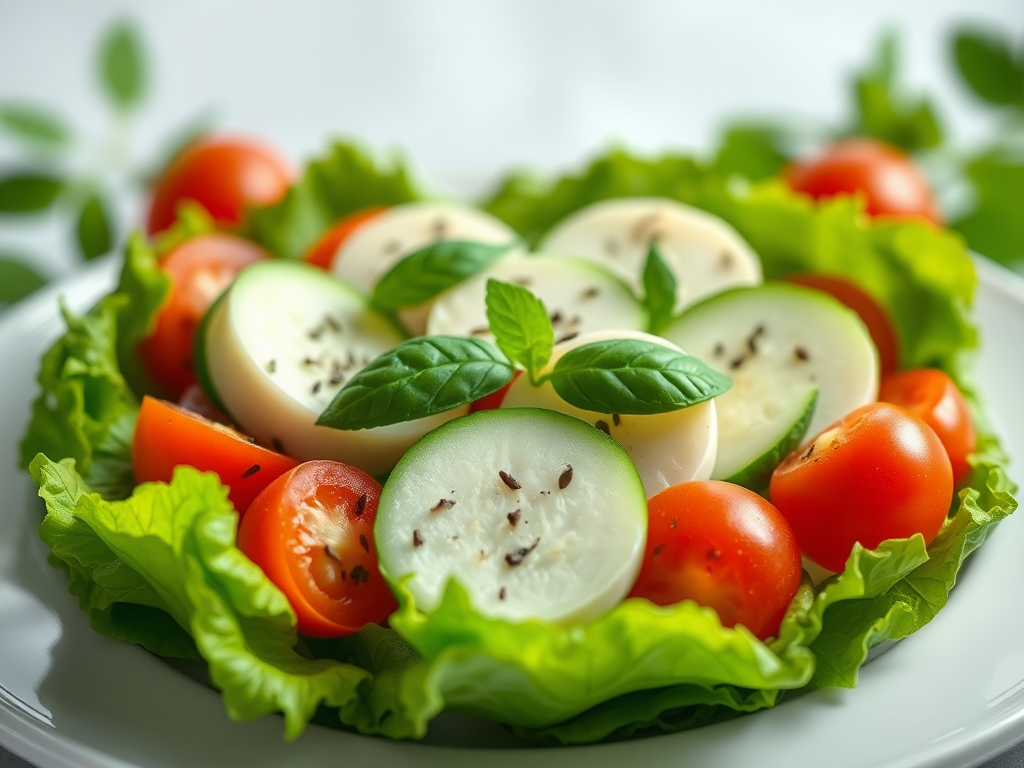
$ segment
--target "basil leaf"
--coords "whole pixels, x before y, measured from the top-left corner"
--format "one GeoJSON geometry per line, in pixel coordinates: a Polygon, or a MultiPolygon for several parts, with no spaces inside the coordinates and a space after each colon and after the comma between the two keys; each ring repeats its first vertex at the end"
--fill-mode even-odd
{"type": "Polygon", "coordinates": [[[40,107],[20,104],[7,103],[0,106],[0,127],[13,136],[28,142],[51,149],[61,148],[69,143],[70,135],[68,129],[59,118],[40,107]]]}
{"type": "Polygon", "coordinates": [[[12,304],[20,300],[45,284],[47,280],[27,263],[28,259],[3,253],[0,257],[0,305],[7,304],[12,304]]]}
{"type": "Polygon", "coordinates": [[[972,249],[1003,264],[1018,264],[1024,261],[1024,218],[1019,214],[1024,208],[1024,162],[1013,153],[989,151],[971,159],[966,165],[965,174],[973,189],[974,207],[948,226],[962,234],[972,249]]]}
{"type": "Polygon", "coordinates": [[[550,359],[554,343],[554,331],[546,308],[541,300],[525,288],[489,278],[486,293],[486,308],[489,327],[500,350],[512,361],[522,364],[533,381],[550,359]]]}
{"type": "Polygon", "coordinates": [[[412,338],[377,358],[353,377],[339,392],[317,421],[318,425],[351,430],[365,429],[432,416],[469,403],[498,390],[512,379],[514,369],[509,360],[493,345],[483,340],[444,336],[412,338]]]}
{"type": "Polygon", "coordinates": [[[666,346],[636,339],[616,339],[581,345],[563,355],[545,379],[550,382],[559,396],[571,405],[594,412],[645,415],[668,412],[694,405],[722,394],[731,387],[731,379],[713,370],[698,359],[666,346]]]}
{"type": "Polygon", "coordinates": [[[146,89],[146,74],[142,43],[134,26],[127,22],[122,21],[115,24],[106,31],[100,44],[98,65],[100,81],[107,95],[116,107],[125,110],[131,109],[142,100],[146,89]]]}
{"type": "Polygon", "coordinates": [[[954,55],[959,73],[974,94],[983,100],[996,105],[1016,105],[1024,108],[1024,62],[1018,63],[1015,59],[1009,38],[979,29],[962,29],[956,33],[953,43],[954,55]]]}
{"type": "Polygon", "coordinates": [[[6,176],[0,179],[0,213],[34,213],[44,211],[51,207],[64,188],[64,181],[52,175],[29,173],[6,176]]]}
{"type": "Polygon", "coordinates": [[[433,243],[406,256],[381,278],[373,293],[374,302],[380,307],[386,309],[415,306],[434,297],[487,267],[502,255],[513,248],[515,244],[495,245],[465,241],[451,240],[433,243]]]}
{"type": "Polygon", "coordinates": [[[676,299],[677,280],[659,253],[656,242],[651,241],[643,272],[644,304],[649,316],[648,329],[651,334],[658,334],[671,321],[676,299]]]}
{"type": "Polygon", "coordinates": [[[88,198],[80,211],[77,223],[77,238],[80,251],[84,259],[91,260],[107,253],[112,247],[112,235],[110,219],[103,201],[97,193],[93,193],[88,198]]]}

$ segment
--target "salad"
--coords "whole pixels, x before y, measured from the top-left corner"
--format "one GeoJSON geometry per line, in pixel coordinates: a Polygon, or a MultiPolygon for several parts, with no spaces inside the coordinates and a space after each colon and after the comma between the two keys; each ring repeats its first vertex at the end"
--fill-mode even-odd
{"type": "Polygon", "coordinates": [[[853,685],[871,647],[921,629],[943,607],[962,562],[1016,506],[999,444],[987,427],[971,377],[973,269],[960,238],[922,219],[869,219],[855,196],[816,202],[780,181],[742,185],[689,157],[642,159],[615,151],[576,174],[549,183],[513,174],[481,207],[426,196],[401,165],[381,163],[357,146],[337,142],[294,182],[262,148],[253,163],[270,167],[256,192],[225,174],[205,182],[203,154],[245,160],[249,145],[210,140],[182,153],[158,185],[147,236],[130,240],[118,287],[83,318],[64,311],[67,331],[43,357],[32,420],[20,452],[48,508],[39,531],[95,630],[163,656],[203,661],[235,720],[281,712],[289,739],[314,722],[395,738],[419,738],[445,709],[497,720],[528,741],[574,744],[692,727],[772,706],[804,689],[853,685]]]}

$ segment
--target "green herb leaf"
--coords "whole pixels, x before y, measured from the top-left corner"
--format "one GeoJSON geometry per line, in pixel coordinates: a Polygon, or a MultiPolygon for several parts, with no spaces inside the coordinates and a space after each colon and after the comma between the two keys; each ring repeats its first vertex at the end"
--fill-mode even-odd
{"type": "Polygon", "coordinates": [[[15,303],[41,287],[46,283],[46,278],[30,266],[26,257],[0,254],[0,305],[15,303]]]}
{"type": "Polygon", "coordinates": [[[98,193],[93,193],[88,198],[80,211],[77,222],[77,238],[80,251],[84,259],[91,260],[105,254],[111,250],[113,244],[111,226],[109,215],[102,199],[98,193]]]}
{"type": "Polygon", "coordinates": [[[1024,218],[1020,215],[1024,207],[1024,159],[999,152],[988,152],[971,159],[966,168],[966,175],[974,190],[975,205],[971,210],[949,225],[964,236],[971,248],[991,259],[1007,264],[1024,263],[1024,218]]]}
{"type": "Polygon", "coordinates": [[[677,280],[659,253],[656,242],[652,240],[643,270],[644,304],[649,316],[649,333],[658,334],[671,320],[676,301],[677,280]]]}
{"type": "Polygon", "coordinates": [[[155,237],[153,248],[158,257],[162,257],[172,250],[193,237],[214,232],[216,228],[216,224],[213,218],[205,208],[193,200],[187,199],[177,205],[174,223],[155,237]]]}
{"type": "Polygon", "coordinates": [[[409,340],[376,359],[354,376],[338,393],[316,423],[338,429],[365,429],[432,416],[469,403],[498,390],[512,379],[514,371],[512,364],[495,346],[483,340],[444,336],[429,336],[409,340]]]}
{"type": "Polygon", "coordinates": [[[106,31],[101,41],[99,52],[99,77],[104,90],[115,106],[123,110],[129,110],[137,105],[145,95],[146,85],[146,68],[143,51],[144,47],[135,27],[128,22],[122,21],[115,24],[106,31]]]}
{"type": "Polygon", "coordinates": [[[374,289],[373,300],[380,308],[389,309],[414,306],[429,300],[487,267],[505,253],[513,248],[515,244],[495,245],[474,242],[451,240],[431,244],[405,257],[383,276],[374,289]]]}
{"type": "Polygon", "coordinates": [[[39,173],[11,174],[0,179],[0,213],[35,213],[44,211],[50,208],[64,189],[64,182],[55,176],[39,173]]]}
{"type": "Polygon", "coordinates": [[[70,133],[61,119],[43,108],[34,105],[6,103],[0,106],[0,125],[7,133],[28,143],[49,149],[57,149],[68,145],[70,133]]]}
{"type": "Polygon", "coordinates": [[[532,381],[536,381],[538,375],[550,358],[554,343],[554,331],[547,310],[542,301],[525,288],[489,278],[486,293],[486,307],[488,323],[497,345],[509,359],[523,365],[532,381]]]}
{"type": "Polygon", "coordinates": [[[1013,105],[1024,108],[1024,60],[1015,60],[1009,38],[996,33],[978,29],[963,29],[956,32],[953,43],[954,54],[959,74],[974,93],[983,100],[996,105],[1013,105]]]}
{"type": "Polygon", "coordinates": [[[724,132],[713,162],[713,167],[716,172],[726,175],[737,174],[754,181],[760,181],[778,176],[790,158],[783,148],[787,138],[785,127],[765,124],[741,123],[728,126],[724,132]]]}
{"type": "Polygon", "coordinates": [[[731,387],[731,379],[713,370],[701,361],[670,347],[634,339],[617,339],[581,345],[563,355],[546,378],[563,400],[579,408],[596,412],[645,415],[668,412],[691,406],[722,394],[731,387]]]}

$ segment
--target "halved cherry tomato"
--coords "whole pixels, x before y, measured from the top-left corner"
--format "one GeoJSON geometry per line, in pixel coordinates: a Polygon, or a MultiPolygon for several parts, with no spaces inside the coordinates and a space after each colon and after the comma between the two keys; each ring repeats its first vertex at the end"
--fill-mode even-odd
{"type": "Polygon", "coordinates": [[[373,537],[373,527],[381,486],[363,471],[334,461],[307,461],[279,478],[254,500],[242,521],[238,533],[238,546],[287,596],[297,616],[299,633],[316,637],[334,637],[355,633],[364,625],[383,621],[398,607],[380,572],[373,537]]]}
{"type": "Polygon", "coordinates": [[[496,409],[500,408],[503,401],[511,386],[515,381],[523,372],[522,370],[517,370],[513,372],[513,376],[509,383],[505,385],[496,391],[477,400],[470,404],[469,412],[474,413],[480,411],[496,409]]]}
{"type": "Polygon", "coordinates": [[[882,377],[878,399],[904,407],[921,417],[935,432],[944,446],[952,466],[954,482],[957,486],[965,480],[971,469],[966,458],[976,450],[976,436],[969,407],[961,392],[947,374],[937,369],[916,369],[891,374],[882,377]]]}
{"type": "Polygon", "coordinates": [[[927,545],[934,539],[946,518],[952,500],[953,476],[949,459],[937,434],[919,417],[907,409],[887,403],[875,403],[858,408],[788,456],[774,471],[770,484],[770,499],[791,525],[803,553],[815,563],[834,572],[842,571],[855,542],[871,550],[886,540],[922,534],[927,545]]]}
{"type": "Polygon", "coordinates": [[[888,315],[875,299],[854,283],[838,276],[807,273],[786,276],[785,281],[819,290],[829,294],[856,313],[865,325],[879,353],[880,370],[883,374],[897,369],[899,361],[898,342],[892,323],[888,315]]]}
{"type": "Polygon", "coordinates": [[[732,627],[741,624],[762,640],[776,634],[786,610],[799,587],[802,573],[800,552],[795,536],[783,516],[764,498],[742,487],[719,481],[692,481],[670,487],[648,500],[649,523],[647,547],[641,572],[629,596],[644,598],[663,606],[689,599],[716,610],[723,626],[732,627]]]}
{"type": "Polygon", "coordinates": [[[370,207],[350,214],[337,221],[323,233],[319,239],[307,250],[303,257],[305,262],[329,271],[334,257],[341,244],[349,237],[363,224],[377,216],[385,208],[381,207],[370,207]]]}
{"type": "Polygon", "coordinates": [[[132,465],[137,482],[170,482],[175,466],[190,465],[202,471],[216,472],[229,490],[229,499],[239,513],[244,514],[254,498],[278,477],[299,464],[296,460],[257,445],[251,439],[229,427],[210,420],[176,405],[147,396],[143,398],[132,443],[132,465]]]}
{"type": "Polygon", "coordinates": [[[209,137],[198,141],[183,150],[172,162],[156,184],[148,217],[147,232],[154,234],[166,229],[175,221],[178,205],[186,200],[193,200],[205,209],[218,224],[232,226],[239,223],[247,207],[270,205],[280,200],[287,191],[294,175],[292,168],[273,149],[254,141],[230,137],[209,137]]]}
{"type": "Polygon", "coordinates": [[[907,156],[894,147],[872,139],[855,138],[838,142],[826,148],[821,155],[798,162],[788,169],[786,176],[789,186],[796,191],[805,193],[816,199],[860,193],[865,197],[867,213],[873,216],[887,216],[903,218],[920,218],[940,225],[942,220],[926,180],[920,171],[907,156]]]}
{"type": "Polygon", "coordinates": [[[250,241],[225,233],[211,233],[193,237],[175,248],[163,257],[160,266],[170,275],[172,282],[170,294],[160,310],[153,334],[140,343],[139,350],[144,367],[156,384],[169,396],[176,398],[196,379],[193,369],[193,341],[197,327],[208,309],[245,266],[269,256],[264,250],[250,241]]]}

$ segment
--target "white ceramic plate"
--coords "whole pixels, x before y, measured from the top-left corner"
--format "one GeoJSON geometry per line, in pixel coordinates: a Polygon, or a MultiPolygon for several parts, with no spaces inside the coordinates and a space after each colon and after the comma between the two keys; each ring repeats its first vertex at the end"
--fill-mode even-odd
{"type": "MultiPolygon", "coordinates": [[[[63,575],[46,565],[46,550],[33,532],[43,512],[29,478],[15,469],[18,440],[26,425],[40,354],[61,329],[56,310],[57,294],[81,312],[113,283],[115,264],[106,260],[0,316],[0,743],[43,768],[111,768],[124,766],[214,768],[223,766],[333,768],[341,763],[398,766],[520,766],[525,759],[538,768],[586,760],[592,766],[743,766],[799,768],[826,765],[834,768],[975,765],[1024,738],[1024,613],[1019,596],[1024,580],[1024,515],[1011,516],[969,564],[946,609],[927,627],[866,666],[857,690],[815,692],[771,710],[695,731],[618,744],[568,749],[516,751],[502,731],[467,719],[447,718],[431,734],[435,744],[395,743],[312,726],[295,744],[282,741],[282,721],[274,716],[246,724],[233,723],[226,717],[218,695],[138,648],[94,635],[67,590],[63,575]]],[[[979,262],[982,286],[976,309],[984,334],[978,377],[991,413],[1009,448],[1024,444],[1024,406],[1020,395],[1024,372],[1024,281],[996,267],[979,262]]]]}

